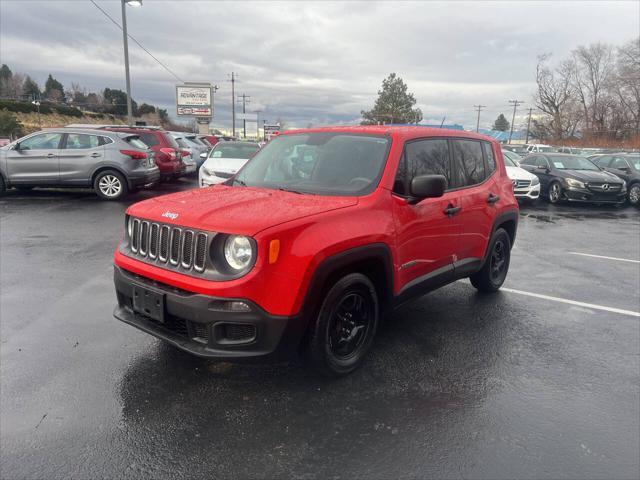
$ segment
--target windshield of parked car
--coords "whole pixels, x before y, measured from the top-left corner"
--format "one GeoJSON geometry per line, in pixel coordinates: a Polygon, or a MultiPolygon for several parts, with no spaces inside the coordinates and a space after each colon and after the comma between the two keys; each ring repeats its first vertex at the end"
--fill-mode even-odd
{"type": "Polygon", "coordinates": [[[636,171],[640,171],[640,155],[631,155],[627,156],[627,158],[633,169],[634,168],[636,171]]]}
{"type": "Polygon", "coordinates": [[[390,141],[388,137],[360,134],[325,132],[283,135],[271,140],[238,174],[233,181],[234,185],[251,186],[292,191],[299,193],[354,196],[370,193],[377,185],[382,174],[390,141]]]}
{"type": "Polygon", "coordinates": [[[210,158],[222,158],[245,159],[251,158],[259,148],[259,144],[249,143],[234,143],[230,142],[228,143],[217,144],[210,153],[210,158]]]}
{"type": "Polygon", "coordinates": [[[552,155],[548,157],[555,168],[561,170],[592,170],[596,171],[601,170],[596,165],[586,158],[582,157],[574,156],[556,156],[552,155]]]}
{"type": "Polygon", "coordinates": [[[556,152],[557,150],[555,148],[547,146],[538,146],[537,149],[538,152],[556,152]]]}
{"type": "Polygon", "coordinates": [[[184,148],[187,149],[192,148],[181,138],[175,138],[175,140],[177,144],[180,148],[184,148]]]}
{"type": "Polygon", "coordinates": [[[522,157],[516,153],[511,151],[505,150],[503,150],[503,155],[505,162],[506,167],[507,166],[516,167],[520,166],[518,164],[522,159],[522,157]]]}

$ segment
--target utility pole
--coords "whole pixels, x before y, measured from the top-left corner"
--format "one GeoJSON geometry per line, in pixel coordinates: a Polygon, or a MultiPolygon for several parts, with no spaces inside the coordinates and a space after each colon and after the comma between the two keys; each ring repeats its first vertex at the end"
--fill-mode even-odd
{"type": "Polygon", "coordinates": [[[236,77],[234,72],[232,72],[231,76],[231,80],[232,106],[232,135],[234,138],[236,133],[235,124],[235,87],[236,77]]]}
{"type": "Polygon", "coordinates": [[[121,1],[122,17],[123,40],[124,48],[125,71],[126,81],[127,103],[127,112],[128,126],[132,126],[133,124],[132,104],[131,95],[131,89],[129,65],[128,38],[126,18],[126,6],[128,2],[124,0],[121,1]]]}
{"type": "Polygon", "coordinates": [[[256,131],[257,137],[255,138],[259,139],[259,114],[263,111],[261,110],[257,110],[255,111],[256,115],[256,131]]]}
{"type": "Polygon", "coordinates": [[[532,112],[533,108],[529,108],[528,121],[526,135],[525,144],[528,144],[529,135],[531,120],[532,112]]]}
{"type": "Polygon", "coordinates": [[[480,111],[485,108],[487,107],[483,105],[474,105],[474,107],[476,110],[478,114],[477,115],[477,123],[476,132],[478,133],[479,131],[480,111]]]}
{"type": "Polygon", "coordinates": [[[246,140],[246,118],[245,120],[244,115],[246,112],[246,103],[250,103],[250,101],[246,100],[250,98],[251,97],[243,93],[242,95],[238,95],[238,99],[242,99],[242,103],[243,123],[243,136],[246,140]]]}
{"type": "Polygon", "coordinates": [[[511,142],[513,131],[516,111],[518,106],[524,103],[523,101],[515,100],[509,100],[509,103],[512,104],[514,109],[513,112],[512,120],[511,125],[509,139],[508,144],[511,144],[511,142]]]}

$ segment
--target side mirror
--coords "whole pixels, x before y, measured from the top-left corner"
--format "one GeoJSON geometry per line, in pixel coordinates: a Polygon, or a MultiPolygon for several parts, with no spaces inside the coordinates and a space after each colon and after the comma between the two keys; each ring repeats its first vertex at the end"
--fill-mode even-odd
{"type": "Polygon", "coordinates": [[[425,198],[436,198],[442,196],[447,186],[446,178],[442,175],[423,175],[412,178],[410,189],[410,193],[414,200],[409,203],[416,203],[425,198]]]}
{"type": "Polygon", "coordinates": [[[208,154],[204,152],[200,154],[200,159],[205,160],[206,160],[206,159],[208,155],[208,154]]]}
{"type": "Polygon", "coordinates": [[[17,142],[13,147],[14,150],[19,151],[21,150],[20,142],[17,142]]]}

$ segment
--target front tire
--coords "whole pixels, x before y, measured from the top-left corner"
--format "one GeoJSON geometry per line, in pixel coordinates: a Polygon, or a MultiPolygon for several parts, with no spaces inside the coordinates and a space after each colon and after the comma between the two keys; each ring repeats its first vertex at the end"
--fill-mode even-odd
{"type": "Polygon", "coordinates": [[[325,296],[314,324],[310,328],[310,336],[303,352],[306,361],[312,368],[324,376],[337,378],[349,374],[360,366],[372,344],[379,320],[379,304],[375,287],[367,276],[353,272],[338,280],[329,290],[325,296]]]}
{"type": "Polygon", "coordinates": [[[511,239],[505,229],[499,228],[495,232],[491,238],[488,255],[483,266],[480,271],[470,276],[470,280],[473,286],[479,291],[485,293],[492,293],[498,291],[506,279],[510,262],[511,239]]]}
{"type": "Polygon", "coordinates": [[[99,173],[94,180],[94,190],[101,199],[108,200],[119,200],[128,193],[128,186],[124,177],[118,172],[111,170],[107,170],[99,173]]]}
{"type": "Polygon", "coordinates": [[[560,183],[554,180],[549,186],[547,197],[550,204],[557,204],[561,200],[562,194],[562,188],[560,183]]]}
{"type": "Polygon", "coordinates": [[[628,198],[629,204],[633,206],[637,206],[640,205],[640,183],[634,183],[629,187],[628,194],[628,198]]]}
{"type": "Polygon", "coordinates": [[[0,196],[4,195],[5,191],[6,191],[6,186],[4,180],[4,179],[0,174],[0,196]]]}

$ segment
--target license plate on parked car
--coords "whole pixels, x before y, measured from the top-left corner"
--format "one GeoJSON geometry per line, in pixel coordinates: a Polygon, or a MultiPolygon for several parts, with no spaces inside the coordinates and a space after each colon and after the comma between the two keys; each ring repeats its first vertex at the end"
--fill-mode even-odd
{"type": "Polygon", "coordinates": [[[161,292],[156,291],[137,285],[133,285],[133,310],[138,313],[159,322],[164,323],[165,309],[165,295],[161,292]]]}

